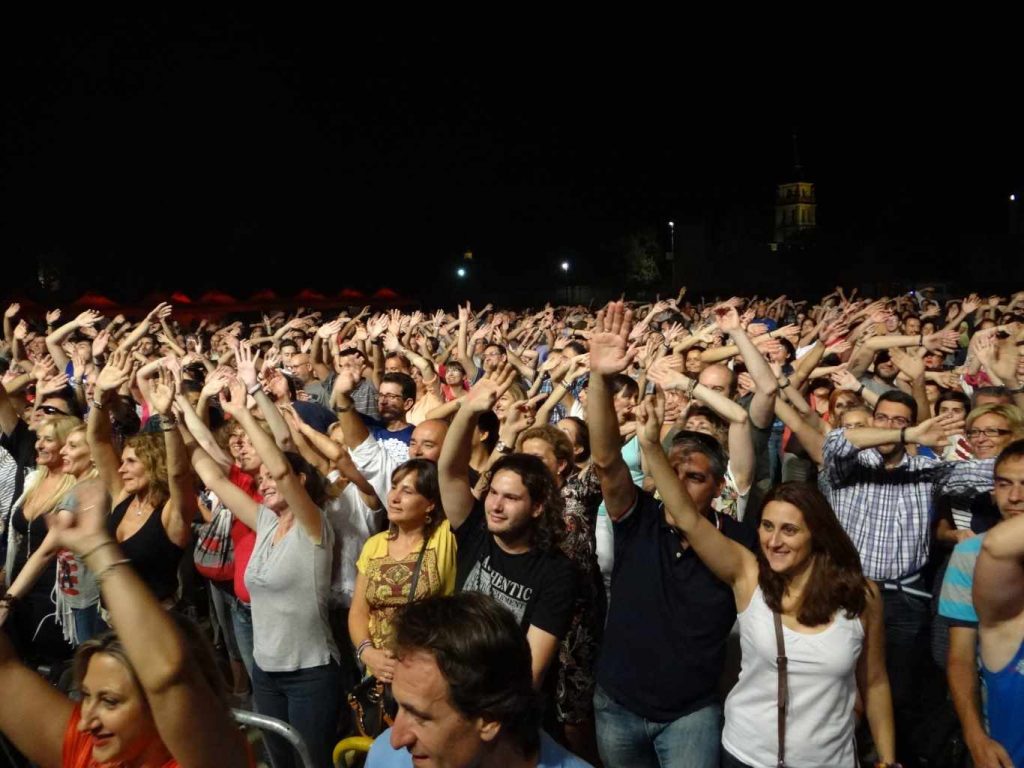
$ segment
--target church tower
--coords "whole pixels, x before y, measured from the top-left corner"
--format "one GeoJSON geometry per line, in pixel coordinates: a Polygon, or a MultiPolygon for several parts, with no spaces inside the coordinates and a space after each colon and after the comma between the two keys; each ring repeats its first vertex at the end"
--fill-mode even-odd
{"type": "Polygon", "coordinates": [[[793,135],[794,169],[792,180],[778,185],[775,207],[774,241],[776,245],[802,239],[816,229],[816,200],[814,184],[806,180],[800,161],[796,134],[793,135]]]}

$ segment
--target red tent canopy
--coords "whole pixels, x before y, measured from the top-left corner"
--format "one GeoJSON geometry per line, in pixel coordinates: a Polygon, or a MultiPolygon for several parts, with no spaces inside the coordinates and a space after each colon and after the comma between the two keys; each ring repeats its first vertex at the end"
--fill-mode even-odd
{"type": "Polygon", "coordinates": [[[265,303],[278,301],[278,296],[270,289],[264,289],[254,294],[250,297],[249,301],[254,303],[258,302],[265,303]]]}
{"type": "Polygon", "coordinates": [[[390,288],[383,287],[373,294],[372,298],[378,300],[398,300],[401,298],[399,294],[390,288]]]}
{"type": "Polygon", "coordinates": [[[358,290],[351,288],[344,288],[339,294],[339,298],[346,299],[363,300],[366,295],[358,290]]]}
{"type": "Polygon", "coordinates": [[[175,304],[188,304],[192,303],[190,298],[182,292],[178,291],[171,294],[170,301],[175,304]]]}
{"type": "Polygon", "coordinates": [[[109,298],[94,292],[87,292],[78,298],[73,304],[76,306],[84,306],[92,308],[113,308],[119,306],[118,304],[109,298]]]}
{"type": "Polygon", "coordinates": [[[295,300],[303,302],[322,301],[326,298],[323,294],[317,292],[310,289],[304,289],[295,296],[295,300]]]}
{"type": "Polygon", "coordinates": [[[199,303],[210,304],[232,304],[237,303],[236,299],[229,295],[221,291],[211,290],[206,293],[199,299],[199,303]]]}

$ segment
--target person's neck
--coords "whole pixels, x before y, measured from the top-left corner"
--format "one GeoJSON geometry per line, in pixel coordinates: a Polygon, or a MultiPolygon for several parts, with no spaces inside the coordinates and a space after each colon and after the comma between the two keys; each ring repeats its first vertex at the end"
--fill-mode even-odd
{"type": "Polygon", "coordinates": [[[784,610],[788,599],[790,609],[788,613],[797,613],[813,569],[813,558],[808,558],[799,568],[795,573],[791,574],[788,580],[783,598],[783,604],[784,610]]]}
{"type": "Polygon", "coordinates": [[[539,749],[531,756],[527,757],[505,739],[500,739],[491,752],[485,755],[479,764],[479,768],[536,768],[539,762],[539,749]]]}
{"type": "Polygon", "coordinates": [[[412,526],[404,525],[400,523],[395,525],[397,530],[395,541],[402,544],[410,544],[422,541],[424,533],[423,525],[412,526]]]}
{"type": "Polygon", "coordinates": [[[886,468],[893,468],[899,465],[902,461],[906,453],[905,449],[900,445],[889,454],[883,457],[883,463],[886,468]]]}
{"type": "Polygon", "coordinates": [[[486,465],[491,454],[483,443],[477,443],[472,449],[469,464],[474,470],[481,471],[486,465]]]}
{"type": "Polygon", "coordinates": [[[494,540],[505,553],[513,555],[524,554],[528,552],[533,548],[532,539],[532,531],[527,531],[515,537],[502,536],[498,534],[494,534],[494,540]]]}
{"type": "Polygon", "coordinates": [[[402,416],[390,419],[384,421],[385,429],[392,432],[401,430],[409,426],[405,419],[404,413],[402,416]]]}

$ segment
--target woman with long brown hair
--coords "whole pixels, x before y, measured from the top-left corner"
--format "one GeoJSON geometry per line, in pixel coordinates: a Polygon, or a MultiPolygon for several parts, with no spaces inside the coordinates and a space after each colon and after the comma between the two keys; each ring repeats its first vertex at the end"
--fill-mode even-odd
{"type": "Polygon", "coordinates": [[[768,492],[759,517],[759,547],[756,553],[727,538],[706,518],[698,513],[686,487],[686,463],[673,468],[660,442],[661,404],[651,398],[637,409],[641,447],[666,509],[682,536],[713,573],[732,588],[738,613],[742,654],[741,676],[726,701],[722,765],[736,767],[782,764],[783,757],[792,765],[856,766],[854,703],[859,689],[864,698],[867,719],[882,763],[893,763],[895,752],[892,703],[885,663],[882,609],[877,587],[864,577],[857,553],[824,496],[810,484],[784,483],[768,492]],[[785,707],[779,711],[778,692],[785,685],[785,707]],[[788,658],[788,668],[780,668],[778,657],[788,658]]]}

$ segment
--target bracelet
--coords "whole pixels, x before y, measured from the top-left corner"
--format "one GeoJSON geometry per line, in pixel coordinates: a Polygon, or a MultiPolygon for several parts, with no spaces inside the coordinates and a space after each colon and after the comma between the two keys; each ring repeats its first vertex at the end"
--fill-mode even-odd
{"type": "Polygon", "coordinates": [[[116,542],[112,539],[108,539],[91,549],[87,552],[79,556],[82,561],[84,561],[100,549],[106,546],[110,545],[114,545],[116,542]]]}
{"type": "Polygon", "coordinates": [[[791,384],[790,378],[784,376],[781,380],[778,381],[778,385],[780,389],[784,389],[788,388],[791,384]]]}
{"type": "Polygon", "coordinates": [[[856,396],[861,396],[866,386],[862,383],[859,388],[855,391],[856,396]]]}
{"type": "Polygon", "coordinates": [[[343,406],[335,406],[335,412],[340,413],[345,413],[352,410],[354,407],[354,403],[353,405],[343,406]]]}
{"type": "Polygon", "coordinates": [[[162,427],[164,431],[168,431],[172,429],[177,426],[178,422],[176,417],[173,414],[161,415],[161,421],[162,427]]]}
{"type": "Polygon", "coordinates": [[[253,385],[247,389],[247,393],[252,396],[255,396],[256,392],[262,389],[262,388],[259,382],[258,382],[253,385]]]}
{"type": "Polygon", "coordinates": [[[572,384],[573,383],[566,379],[564,379],[559,382],[560,386],[561,386],[566,389],[571,389],[572,384]]]}
{"type": "Polygon", "coordinates": [[[102,411],[104,408],[104,404],[97,400],[98,399],[93,398],[91,402],[91,407],[102,411]]]}
{"type": "Polygon", "coordinates": [[[19,600],[18,596],[9,592],[5,592],[0,598],[0,607],[7,607],[9,610],[19,600]]]}
{"type": "Polygon", "coordinates": [[[341,473],[336,469],[332,469],[327,475],[325,479],[327,480],[328,484],[333,484],[337,482],[341,477],[341,473]]]}
{"type": "Polygon", "coordinates": [[[362,663],[361,657],[363,653],[367,648],[372,647],[372,641],[369,639],[365,639],[367,640],[362,641],[357,648],[355,656],[358,662],[362,663]]]}
{"type": "Polygon", "coordinates": [[[109,573],[111,571],[121,565],[129,565],[133,562],[129,559],[122,559],[113,562],[101,571],[94,575],[97,583],[101,584],[109,573]]]}
{"type": "Polygon", "coordinates": [[[686,394],[688,398],[692,397],[693,393],[695,389],[698,384],[697,380],[692,378],[688,380],[688,384],[686,390],[686,394]]]}
{"type": "Polygon", "coordinates": [[[919,345],[917,346],[924,346],[924,334],[922,333],[919,338],[919,345]]]}
{"type": "Polygon", "coordinates": [[[906,431],[907,427],[903,427],[900,431],[900,444],[905,446],[907,444],[906,437],[906,431]]]}

